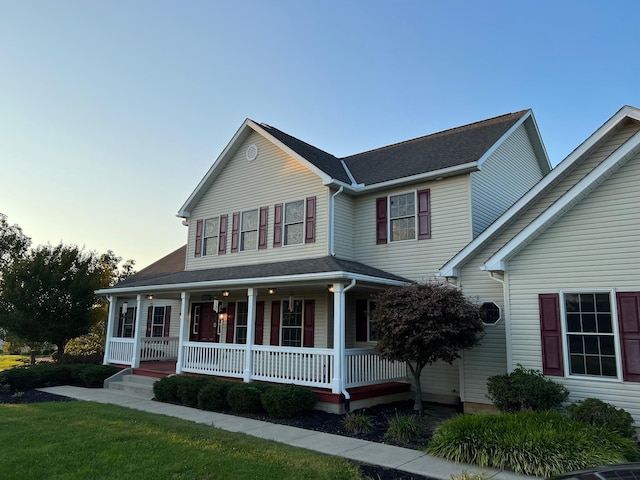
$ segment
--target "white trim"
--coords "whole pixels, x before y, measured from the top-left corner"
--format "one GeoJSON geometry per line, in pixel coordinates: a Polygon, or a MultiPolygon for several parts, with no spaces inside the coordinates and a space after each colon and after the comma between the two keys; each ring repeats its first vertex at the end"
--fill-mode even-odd
{"type": "Polygon", "coordinates": [[[260,208],[255,208],[253,209],[248,209],[240,212],[239,224],[238,233],[238,253],[245,252],[250,252],[257,251],[259,246],[259,242],[260,222],[260,208]],[[243,222],[244,214],[250,212],[257,212],[256,220],[255,239],[255,248],[249,249],[242,248],[243,244],[243,233],[249,232],[253,232],[255,230],[249,230],[243,231],[243,222]]]}
{"type": "Polygon", "coordinates": [[[306,231],[306,227],[307,199],[305,198],[282,202],[282,244],[283,248],[287,247],[305,245],[306,231]],[[293,224],[301,223],[303,228],[301,240],[299,243],[295,243],[287,244],[286,241],[286,205],[289,204],[296,203],[301,201],[303,205],[303,211],[302,218],[301,222],[296,222],[293,224]]]}
{"type": "Polygon", "coordinates": [[[640,121],[640,109],[633,107],[625,106],[606,122],[571,153],[547,175],[509,208],[493,223],[442,267],[437,276],[448,277],[458,277],[458,268],[468,261],[472,255],[525,208],[536,199],[551,184],[569,169],[600,140],[608,134],[622,121],[627,117],[640,121]]]}
{"type": "MultiPolygon", "coordinates": [[[[388,243],[400,243],[414,241],[418,240],[418,204],[417,189],[406,191],[400,193],[390,194],[386,196],[387,202],[387,233],[388,243]],[[407,195],[413,193],[414,201],[414,209],[413,213],[414,223],[414,237],[400,240],[392,240],[392,230],[391,226],[392,222],[391,211],[391,197],[397,197],[407,195]]],[[[403,217],[395,217],[396,220],[409,217],[408,215],[403,217]]]]}
{"type": "Polygon", "coordinates": [[[505,271],[507,261],[525,245],[535,238],[552,224],[554,220],[560,217],[575,204],[612,174],[630,157],[640,150],[640,131],[633,136],[554,203],[501,248],[485,262],[481,269],[492,271],[505,271]]]}

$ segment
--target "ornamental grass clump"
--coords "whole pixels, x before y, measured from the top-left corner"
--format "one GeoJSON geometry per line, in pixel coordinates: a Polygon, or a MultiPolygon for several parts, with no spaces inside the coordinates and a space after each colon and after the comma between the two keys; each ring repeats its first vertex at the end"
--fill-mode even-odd
{"type": "Polygon", "coordinates": [[[395,417],[388,420],[388,428],[383,437],[399,442],[406,443],[417,440],[423,434],[425,426],[420,417],[416,415],[399,415],[396,413],[395,417]]]}
{"type": "Polygon", "coordinates": [[[373,432],[374,424],[373,418],[362,413],[357,413],[353,413],[347,414],[343,420],[343,425],[346,431],[353,434],[358,434],[373,432]]]}
{"type": "Polygon", "coordinates": [[[568,471],[573,471],[606,464],[623,463],[640,459],[637,446],[633,441],[610,432],[603,428],[572,420],[556,412],[522,412],[514,414],[488,415],[484,414],[458,416],[441,424],[434,434],[426,450],[430,454],[453,461],[500,469],[508,469],[520,474],[548,477],[568,471]]]}

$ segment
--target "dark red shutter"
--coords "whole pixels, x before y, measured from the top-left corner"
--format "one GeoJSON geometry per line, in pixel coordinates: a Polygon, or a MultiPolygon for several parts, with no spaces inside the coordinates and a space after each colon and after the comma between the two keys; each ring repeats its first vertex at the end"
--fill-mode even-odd
{"type": "Polygon", "coordinates": [[[280,319],[281,301],[272,301],[271,314],[271,324],[270,341],[270,345],[279,345],[280,341],[280,319]]]}
{"type": "Polygon", "coordinates": [[[356,300],[356,314],[355,318],[356,324],[356,341],[367,341],[368,337],[367,332],[368,332],[367,319],[367,300],[356,300]]]}
{"type": "Polygon", "coordinates": [[[274,208],[274,226],[273,243],[273,247],[282,247],[282,237],[283,215],[283,204],[276,204],[274,208]]]}
{"type": "Polygon", "coordinates": [[[563,347],[560,311],[559,295],[555,293],[551,294],[539,294],[539,309],[540,319],[543,371],[543,375],[560,376],[564,376],[563,359],[563,347]]]}
{"type": "Polygon", "coordinates": [[[239,240],[239,233],[240,213],[238,212],[233,213],[232,222],[231,246],[231,252],[233,253],[238,252],[239,240]]]}
{"type": "Polygon", "coordinates": [[[235,312],[235,302],[229,302],[227,306],[227,324],[226,339],[226,343],[234,343],[234,339],[235,319],[234,320],[235,312]]]}
{"type": "Polygon", "coordinates": [[[227,248],[227,235],[228,219],[228,215],[220,215],[219,234],[219,238],[218,253],[219,255],[226,254],[227,248]]]}
{"type": "Polygon", "coordinates": [[[640,292],[619,292],[617,295],[618,313],[623,373],[623,380],[633,382],[640,382],[640,292]]]}
{"type": "Polygon", "coordinates": [[[417,191],[418,199],[418,239],[427,239],[431,238],[430,213],[430,190],[428,189],[417,191]]]}
{"type": "Polygon", "coordinates": [[[148,308],[147,323],[146,333],[146,337],[151,337],[152,330],[153,310],[153,306],[149,306],[148,308]]]}
{"type": "Polygon", "coordinates": [[[256,311],[254,343],[256,345],[263,345],[264,325],[264,317],[265,305],[264,301],[257,301],[256,304],[256,311]]]}
{"type": "Polygon", "coordinates": [[[123,309],[121,306],[119,309],[118,325],[117,332],[117,337],[122,337],[123,333],[123,324],[124,322],[123,309]]]}
{"type": "Polygon", "coordinates": [[[312,197],[306,197],[306,217],[305,224],[306,222],[305,233],[305,243],[315,243],[316,217],[316,196],[312,197]]]}
{"type": "Polygon", "coordinates": [[[195,251],[195,255],[196,257],[200,257],[202,252],[202,246],[203,224],[203,220],[201,219],[196,221],[196,228],[195,251]]]}
{"type": "Polygon", "coordinates": [[[170,324],[171,310],[171,306],[166,306],[165,308],[164,329],[164,337],[169,337],[170,335],[170,324]]]}
{"type": "Polygon", "coordinates": [[[305,300],[304,305],[304,316],[303,339],[303,347],[314,347],[314,324],[315,304],[315,300],[305,300]]]}
{"type": "Polygon", "coordinates": [[[268,207],[261,207],[260,210],[259,222],[258,243],[258,249],[267,249],[267,227],[268,211],[268,207]]]}
{"type": "Polygon", "coordinates": [[[376,199],[376,244],[386,244],[388,240],[387,239],[387,197],[381,197],[376,199]]]}

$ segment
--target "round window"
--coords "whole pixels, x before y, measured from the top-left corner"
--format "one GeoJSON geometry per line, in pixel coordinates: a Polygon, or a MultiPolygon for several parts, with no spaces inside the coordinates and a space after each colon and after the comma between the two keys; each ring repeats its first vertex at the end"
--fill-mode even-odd
{"type": "Polygon", "coordinates": [[[500,320],[501,316],[501,312],[499,306],[493,302],[484,302],[480,308],[482,315],[483,323],[489,325],[496,324],[500,320]]]}

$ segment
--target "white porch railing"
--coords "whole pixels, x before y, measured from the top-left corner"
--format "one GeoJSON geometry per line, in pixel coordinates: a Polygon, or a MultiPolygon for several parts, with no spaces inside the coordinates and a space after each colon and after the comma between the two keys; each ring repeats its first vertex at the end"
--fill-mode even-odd
{"type": "Polygon", "coordinates": [[[109,341],[109,356],[108,360],[110,363],[121,364],[131,364],[133,358],[135,342],[133,338],[111,338],[109,341]]]}
{"type": "Polygon", "coordinates": [[[252,379],[282,383],[293,383],[299,385],[322,387],[326,388],[330,387],[333,376],[334,356],[334,349],[329,349],[285,347],[254,345],[253,350],[253,372],[252,379]]]}
{"type": "Polygon", "coordinates": [[[154,361],[175,360],[178,356],[178,349],[179,337],[146,337],[141,339],[141,350],[140,361],[154,361]]]}
{"type": "Polygon", "coordinates": [[[234,377],[242,378],[245,364],[245,355],[246,347],[243,345],[196,342],[186,342],[183,346],[183,361],[182,370],[186,372],[234,377]]]}
{"type": "Polygon", "coordinates": [[[406,365],[404,362],[391,361],[380,358],[372,348],[361,348],[359,349],[347,349],[345,352],[345,383],[347,387],[352,387],[370,385],[391,381],[406,380],[407,376],[406,365]]]}

